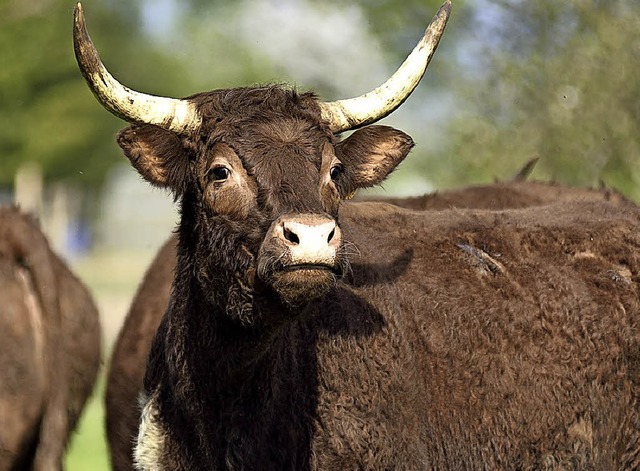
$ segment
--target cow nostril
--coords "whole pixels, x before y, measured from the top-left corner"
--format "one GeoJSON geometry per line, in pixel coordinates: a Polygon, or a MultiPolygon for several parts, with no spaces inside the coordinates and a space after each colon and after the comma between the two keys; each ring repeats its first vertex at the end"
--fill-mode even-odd
{"type": "Polygon", "coordinates": [[[327,243],[330,243],[333,238],[334,238],[335,234],[335,227],[329,234],[327,239],[327,243]]]}
{"type": "Polygon", "coordinates": [[[293,244],[298,245],[300,241],[298,236],[293,232],[285,227],[283,229],[283,234],[285,239],[293,244]]]}

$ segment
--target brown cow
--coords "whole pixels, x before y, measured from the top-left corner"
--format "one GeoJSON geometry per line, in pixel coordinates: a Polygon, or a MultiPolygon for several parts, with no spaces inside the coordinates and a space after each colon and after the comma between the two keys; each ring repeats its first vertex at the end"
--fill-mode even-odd
{"type": "Polygon", "coordinates": [[[420,210],[440,210],[454,208],[496,209],[509,209],[522,208],[564,201],[609,201],[615,204],[630,204],[629,200],[617,191],[609,188],[593,189],[571,187],[555,183],[532,181],[515,181],[485,185],[481,185],[437,192],[421,196],[404,198],[380,198],[379,201],[397,205],[407,209],[420,210]]]}
{"type": "Polygon", "coordinates": [[[100,332],[97,310],[86,287],[74,276],[61,259],[53,253],[36,223],[13,207],[0,207],[0,424],[0,470],[29,469],[47,471],[62,469],[63,453],[85,403],[92,390],[99,367],[100,353],[100,332]]]}
{"type": "MultiPolygon", "coordinates": [[[[133,470],[133,447],[140,420],[139,398],[143,388],[143,378],[147,359],[156,330],[168,306],[176,263],[177,236],[173,235],[161,248],[149,267],[137,291],[113,349],[107,378],[106,397],[106,417],[107,435],[113,468],[119,471],[133,470]]],[[[521,181],[517,179],[513,181],[441,191],[418,197],[398,198],[379,198],[378,201],[390,203],[405,208],[419,210],[441,210],[454,208],[509,209],[530,207],[565,201],[608,201],[618,204],[631,204],[627,199],[612,189],[604,188],[599,190],[577,188],[551,183],[521,181]]]]}
{"type": "MultiPolygon", "coordinates": [[[[136,169],[152,184],[170,188],[181,202],[176,269],[169,306],[154,337],[144,382],[145,400],[135,453],[139,470],[264,469],[636,469],[640,463],[640,278],[640,210],[633,205],[578,201],[504,211],[462,210],[414,212],[383,203],[340,204],[357,189],[379,183],[405,158],[413,144],[408,135],[385,126],[365,126],[341,141],[336,133],[373,123],[403,102],[425,69],[409,60],[387,84],[361,98],[328,103],[281,86],[219,90],[180,100],[146,96],[123,87],[105,70],[88,38],[79,8],[76,13],[76,52],[83,74],[103,106],[135,124],[119,133],[119,144],[136,169]]],[[[444,26],[451,5],[445,4],[416,50],[425,68],[444,26]]]]}

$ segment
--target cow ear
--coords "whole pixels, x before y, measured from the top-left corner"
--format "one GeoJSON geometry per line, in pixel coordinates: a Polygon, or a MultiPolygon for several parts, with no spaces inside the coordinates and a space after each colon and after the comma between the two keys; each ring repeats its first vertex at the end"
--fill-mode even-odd
{"type": "Polygon", "coordinates": [[[143,124],[145,125],[133,125],[120,131],[117,137],[118,143],[133,166],[145,180],[159,187],[172,189],[176,194],[182,192],[188,175],[188,169],[189,159],[181,140],[175,133],[165,130],[156,126],[143,124]]]}
{"type": "Polygon", "coordinates": [[[337,182],[340,192],[344,196],[351,194],[359,188],[370,187],[381,183],[397,166],[408,154],[414,145],[412,138],[407,134],[393,128],[385,126],[376,125],[366,127],[356,131],[347,138],[336,145],[336,156],[342,163],[344,167],[343,174],[337,182]]]}

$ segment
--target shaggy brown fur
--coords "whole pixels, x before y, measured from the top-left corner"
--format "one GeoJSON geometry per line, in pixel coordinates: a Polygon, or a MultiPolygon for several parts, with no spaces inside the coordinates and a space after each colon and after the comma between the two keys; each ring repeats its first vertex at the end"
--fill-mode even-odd
{"type": "Polygon", "coordinates": [[[34,222],[15,208],[0,207],[0,424],[0,470],[14,470],[29,469],[47,471],[62,469],[62,457],[70,435],[95,382],[100,360],[100,333],[98,313],[87,289],[49,248],[47,241],[34,222]]]}
{"type": "Polygon", "coordinates": [[[146,404],[136,455],[142,469],[192,470],[217,469],[632,469],[640,465],[639,357],[640,212],[635,206],[583,201],[504,211],[460,210],[415,212],[380,203],[339,204],[356,188],[378,184],[409,152],[413,141],[402,132],[383,126],[366,126],[340,142],[320,119],[315,96],[277,87],[217,91],[192,97],[205,121],[199,134],[175,136],[152,126],[135,125],[120,133],[119,143],[135,167],[153,184],[171,188],[181,201],[176,270],[170,303],[152,344],[144,384],[146,404]],[[277,252],[277,221],[300,214],[336,221],[343,235],[331,271],[338,281],[323,293],[325,266],[292,271],[287,249],[277,252]],[[307,303],[292,299],[284,278],[297,294],[308,283],[307,303]],[[264,256],[269,258],[269,270],[259,271],[264,256]]]}
{"type": "MultiPolygon", "coordinates": [[[[107,380],[106,401],[107,436],[109,444],[112,464],[116,471],[133,471],[133,447],[140,420],[139,397],[142,390],[146,360],[157,328],[168,305],[176,260],[177,236],[172,236],[159,251],[146,273],[138,289],[114,347],[107,380]]],[[[521,208],[565,201],[610,201],[617,204],[630,204],[623,196],[610,189],[594,190],[575,188],[557,184],[520,181],[516,180],[489,185],[475,186],[437,192],[419,197],[399,198],[380,198],[376,201],[392,203],[397,206],[420,210],[439,210],[457,208],[499,209],[521,208]]]]}

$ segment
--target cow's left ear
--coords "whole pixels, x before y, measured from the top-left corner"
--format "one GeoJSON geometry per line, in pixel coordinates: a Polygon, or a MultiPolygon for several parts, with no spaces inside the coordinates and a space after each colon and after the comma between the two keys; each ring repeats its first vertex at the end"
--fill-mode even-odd
{"type": "Polygon", "coordinates": [[[356,131],[347,138],[335,146],[336,157],[344,164],[344,172],[336,182],[342,196],[346,197],[358,189],[373,186],[381,183],[397,166],[408,154],[414,145],[412,138],[403,132],[387,126],[374,125],[366,127],[356,131]]]}

